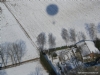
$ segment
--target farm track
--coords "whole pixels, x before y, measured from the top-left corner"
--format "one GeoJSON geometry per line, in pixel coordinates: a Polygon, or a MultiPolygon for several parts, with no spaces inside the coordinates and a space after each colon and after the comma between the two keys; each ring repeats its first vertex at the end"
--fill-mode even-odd
{"type": "Polygon", "coordinates": [[[19,66],[24,64],[29,63],[35,61],[33,62],[38,61],[41,59],[39,58],[33,58],[35,59],[31,59],[26,61],[20,62],[20,65],[19,63],[11,65],[5,66],[7,67],[2,67],[2,69],[0,70],[11,68],[19,66]]]}

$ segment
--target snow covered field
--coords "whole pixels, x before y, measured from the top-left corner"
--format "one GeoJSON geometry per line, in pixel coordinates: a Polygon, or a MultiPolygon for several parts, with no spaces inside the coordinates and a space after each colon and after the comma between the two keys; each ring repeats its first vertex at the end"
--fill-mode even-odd
{"type": "MultiPolygon", "coordinates": [[[[89,40],[89,36],[86,33],[85,27],[85,23],[90,24],[90,23],[94,23],[97,26],[100,21],[100,1],[92,1],[88,0],[87,2],[87,0],[81,1],[81,0],[76,1],[72,0],[72,1],[67,0],[63,1],[50,1],[46,0],[44,1],[40,0],[42,1],[36,0],[24,0],[26,1],[22,0],[19,1],[15,0],[11,0],[6,2],[5,2],[8,7],[12,13],[13,13],[16,18],[20,23],[29,35],[34,43],[36,44],[36,38],[41,32],[45,32],[46,34],[47,39],[46,37],[47,41],[48,39],[48,34],[51,33],[56,37],[56,45],[57,47],[61,46],[66,45],[66,44],[62,38],[61,36],[61,32],[62,28],[65,28],[69,30],[71,28],[75,28],[76,31],[81,31],[85,33],[85,35],[87,35],[87,39],[89,40]],[[56,15],[52,15],[54,16],[48,14],[46,10],[47,6],[51,4],[55,4],[58,8],[58,11],[56,15]]],[[[45,47],[48,48],[48,42],[45,47]]]]}
{"type": "MultiPolygon", "coordinates": [[[[2,13],[0,13],[0,19],[1,29],[0,34],[1,38],[0,42],[2,43],[7,42],[14,42],[21,39],[26,42],[26,46],[27,46],[25,55],[22,59],[22,61],[30,60],[31,59],[37,58],[39,57],[38,52],[36,46],[37,45],[36,40],[37,40],[36,38],[41,32],[45,32],[46,33],[46,37],[47,43],[45,47],[46,48],[48,48],[48,34],[51,33],[56,37],[56,47],[58,47],[66,45],[65,41],[63,40],[61,36],[61,32],[62,28],[66,28],[68,30],[71,28],[76,28],[74,29],[78,32],[80,31],[84,32],[87,38],[87,40],[90,40],[89,36],[86,31],[85,28],[85,24],[95,23],[93,24],[97,25],[100,23],[100,1],[79,1],[72,1],[66,0],[62,1],[53,1],[47,0],[43,1],[35,0],[7,0],[7,2],[5,2],[6,6],[2,3],[0,3],[0,7],[2,8],[2,13]],[[52,15],[48,14],[46,8],[47,10],[48,5],[50,5],[53,4],[57,6],[58,10],[56,14],[54,15],[52,15]],[[25,30],[24,32],[21,26],[22,26],[25,30]],[[30,38],[26,35],[28,34],[30,37],[30,38]],[[25,32],[26,30],[27,34],[25,32]],[[31,37],[32,41],[30,39],[31,37]]],[[[36,67],[38,67],[38,66],[42,68],[42,71],[43,75],[48,75],[44,69],[43,71],[43,68],[39,61],[35,61],[37,62],[32,62],[25,64],[12,68],[7,69],[4,71],[6,71],[8,75],[28,75],[33,72],[35,71],[36,67]]],[[[89,48],[90,47],[95,44],[89,44],[89,48]]],[[[94,52],[94,50],[93,46],[92,48],[94,52]]],[[[99,34],[100,36],[100,33],[98,33],[99,34]]],[[[11,64],[10,62],[9,64],[11,64]]],[[[70,45],[70,42],[69,43],[70,45]]]]}
{"type": "Polygon", "coordinates": [[[36,62],[32,62],[25,64],[15,67],[7,69],[5,69],[5,71],[7,74],[8,75],[31,75],[32,72],[34,75],[37,75],[35,74],[36,72],[36,68],[40,69],[38,71],[38,72],[42,73],[38,75],[44,74],[42,75],[47,75],[49,74],[45,71],[47,70],[44,70],[39,61],[34,61],[36,62]]]}
{"type": "MultiPolygon", "coordinates": [[[[9,42],[15,42],[17,40],[23,39],[21,40],[25,41],[26,45],[26,51],[25,55],[22,59],[22,61],[31,60],[29,59],[38,58],[39,57],[38,52],[35,46],[33,45],[32,44],[32,43],[22,30],[20,27],[20,26],[13,16],[12,15],[8,10],[3,3],[0,3],[0,7],[2,8],[2,13],[0,13],[1,18],[0,25],[1,23],[1,27],[0,36],[1,36],[0,43],[9,42]]],[[[9,61],[8,64],[11,64],[9,61]]]]}

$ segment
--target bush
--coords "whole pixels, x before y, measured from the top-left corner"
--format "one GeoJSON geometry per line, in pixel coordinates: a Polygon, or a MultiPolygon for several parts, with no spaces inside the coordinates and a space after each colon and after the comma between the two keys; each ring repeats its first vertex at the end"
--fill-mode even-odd
{"type": "Polygon", "coordinates": [[[56,70],[52,63],[51,62],[48,58],[46,54],[42,52],[40,52],[40,60],[43,66],[49,71],[50,75],[58,75],[56,70]]]}
{"type": "Polygon", "coordinates": [[[52,56],[53,57],[57,57],[57,54],[54,52],[52,56]]]}
{"type": "Polygon", "coordinates": [[[97,37],[95,41],[94,39],[94,43],[95,45],[98,49],[100,52],[100,39],[98,38],[97,37]]]}

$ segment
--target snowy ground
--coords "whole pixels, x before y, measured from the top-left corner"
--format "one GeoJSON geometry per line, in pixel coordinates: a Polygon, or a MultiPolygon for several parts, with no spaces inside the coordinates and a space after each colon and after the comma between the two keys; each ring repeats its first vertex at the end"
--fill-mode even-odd
{"type": "MultiPolygon", "coordinates": [[[[0,21],[1,23],[0,22],[1,26],[0,37],[1,35],[0,43],[9,42],[15,42],[17,40],[23,39],[21,40],[25,41],[27,47],[26,48],[26,53],[24,57],[23,56],[22,61],[31,60],[29,59],[38,58],[39,57],[38,52],[35,46],[33,45],[32,44],[32,43],[22,30],[20,27],[20,26],[13,16],[12,15],[8,10],[3,3],[0,3],[0,7],[2,8],[2,13],[0,13],[1,18],[0,19],[2,20],[0,21]]],[[[12,63],[7,63],[10,64],[12,63]]]]}
{"type": "MultiPolygon", "coordinates": [[[[49,33],[53,33],[53,34],[56,38],[56,45],[57,47],[65,45],[65,43],[62,38],[61,36],[61,32],[62,28],[65,28],[69,30],[69,28],[75,28],[77,32],[78,31],[81,31],[85,33],[85,35],[87,35],[87,39],[89,40],[89,36],[86,33],[85,27],[85,23],[90,24],[90,23],[94,23],[97,26],[100,21],[100,1],[92,1],[88,0],[87,2],[87,0],[83,1],[84,0],[73,1],[75,0],[71,1],[67,0],[63,1],[49,1],[45,0],[45,1],[40,0],[42,1],[36,0],[24,0],[26,1],[20,0],[21,1],[13,0],[6,2],[6,4],[10,10],[18,20],[29,35],[32,39],[35,44],[36,42],[36,38],[41,32],[45,32],[47,37],[47,41],[48,39],[48,35],[49,33]],[[49,4],[54,4],[58,6],[58,13],[56,15],[52,16],[47,14],[46,9],[48,5],[51,5],[49,4]]],[[[48,48],[48,42],[46,45],[46,48],[48,48]]]]}
{"type": "MultiPolygon", "coordinates": [[[[7,69],[5,69],[5,71],[7,74],[8,75],[30,75],[30,73],[35,73],[36,67],[37,68],[41,69],[37,71],[42,73],[40,74],[47,75],[49,74],[45,71],[47,70],[44,70],[44,69],[41,65],[39,61],[34,61],[36,62],[32,62],[25,64],[15,67],[7,69]]],[[[33,74],[35,75],[37,74],[33,74]]]]}
{"type": "MultiPolygon", "coordinates": [[[[1,43],[6,42],[13,42],[19,39],[21,39],[25,41],[27,46],[26,53],[22,60],[24,61],[27,60],[32,59],[38,57],[39,57],[36,47],[36,38],[41,32],[45,32],[46,33],[47,41],[48,39],[48,35],[49,33],[53,33],[53,34],[56,38],[56,45],[57,47],[61,46],[66,45],[61,36],[61,32],[62,28],[65,28],[69,30],[70,28],[74,28],[77,30],[75,31],[80,31],[84,32],[87,37],[88,41],[90,39],[88,35],[86,33],[85,27],[85,23],[90,24],[88,23],[93,23],[97,26],[100,21],[100,1],[88,1],[90,0],[82,1],[71,1],[67,0],[63,1],[52,1],[44,0],[46,1],[32,0],[6,0],[8,1],[4,3],[7,5],[8,9],[7,9],[3,3],[0,3],[0,7],[2,8],[3,13],[0,13],[0,17],[1,30],[0,35],[1,33],[1,43]],[[54,4],[58,6],[59,10],[57,14],[53,16],[48,15],[46,11],[47,6],[51,4],[54,4]],[[33,40],[31,41],[25,34],[23,30],[20,26],[20,25],[18,24],[20,23],[22,27],[23,27],[30,37],[33,40]],[[35,43],[35,45],[33,45],[32,41],[35,43]],[[19,23],[17,22],[16,19],[20,22],[19,23]],[[10,13],[9,11],[10,9],[10,13]],[[14,17],[15,15],[15,19],[14,17]]],[[[4,70],[6,71],[8,75],[29,75],[30,73],[35,71],[35,67],[40,66],[42,66],[38,60],[37,62],[33,62],[29,63],[16,67],[4,70]]],[[[43,75],[47,75],[46,71],[42,70],[43,71],[43,75]]],[[[45,47],[48,48],[48,42],[45,47]]]]}

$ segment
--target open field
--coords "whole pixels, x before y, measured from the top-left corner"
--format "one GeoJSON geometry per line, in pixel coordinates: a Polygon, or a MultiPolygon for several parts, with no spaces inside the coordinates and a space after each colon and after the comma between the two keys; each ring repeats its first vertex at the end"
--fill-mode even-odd
{"type": "MultiPolygon", "coordinates": [[[[25,61],[30,59],[39,58],[39,55],[37,49],[32,43],[30,40],[25,34],[21,28],[19,24],[16,20],[8,10],[3,3],[0,3],[0,7],[2,8],[2,12],[0,16],[1,16],[1,29],[0,33],[1,37],[0,43],[11,42],[15,42],[17,40],[23,39],[21,40],[25,41],[26,45],[26,51],[25,55],[22,59],[22,61],[25,61]]],[[[9,60],[8,65],[12,64],[9,62],[12,60],[9,60]]]]}
{"type": "MultiPolygon", "coordinates": [[[[69,30],[71,28],[75,28],[77,32],[76,33],[79,31],[80,31],[84,32],[87,37],[88,41],[90,39],[86,32],[85,27],[86,22],[88,24],[93,23],[97,26],[100,21],[100,1],[69,1],[68,0],[64,1],[38,1],[32,0],[28,0],[26,1],[11,1],[5,2],[7,6],[9,9],[20,23],[22,26],[26,31],[29,35],[33,42],[36,44],[36,38],[41,32],[45,32],[46,34],[46,40],[48,40],[48,34],[51,33],[56,37],[56,45],[57,47],[61,46],[66,45],[61,36],[61,32],[62,28],[65,28],[69,30]],[[53,15],[48,14],[46,10],[46,8],[51,4],[53,4],[57,6],[58,8],[57,14],[53,15]]],[[[46,48],[48,48],[48,41],[45,47],[46,48]]],[[[67,44],[71,44],[70,42],[67,44]]]]}
{"type": "MultiPolygon", "coordinates": [[[[15,67],[3,70],[4,71],[8,74],[6,75],[28,75],[32,73],[35,74],[36,72],[36,68],[38,68],[38,72],[39,72],[44,75],[48,75],[49,74],[45,71],[47,70],[44,70],[44,69],[39,61],[35,61],[33,62],[25,63],[25,64],[15,67]]],[[[0,69],[0,71],[1,71],[1,70],[0,69]]]]}
{"type": "MultiPolygon", "coordinates": [[[[1,23],[0,30],[1,28],[0,33],[1,38],[0,43],[9,42],[14,42],[21,39],[26,42],[26,52],[23,58],[22,59],[23,63],[25,61],[27,62],[22,64],[23,65],[18,66],[3,70],[4,71],[9,75],[29,75],[29,74],[34,72],[37,66],[41,68],[41,73],[44,75],[48,75],[48,74],[44,69],[41,64],[39,60],[37,60],[34,59],[39,59],[39,53],[37,49],[38,45],[37,44],[37,36],[42,32],[44,32],[46,35],[46,42],[45,49],[46,51],[49,47],[48,38],[48,34],[51,33],[56,37],[56,47],[66,46],[66,44],[64,40],[63,40],[61,36],[61,32],[62,28],[66,28],[69,31],[71,28],[76,30],[76,38],[78,34],[78,32],[83,32],[86,36],[86,40],[91,40],[85,28],[86,24],[94,23],[97,26],[100,22],[100,1],[98,0],[99,1],[80,0],[75,1],[73,0],[72,1],[66,0],[63,1],[63,0],[54,1],[46,0],[45,1],[41,0],[8,0],[5,2],[0,2],[0,6],[2,9],[2,14],[0,11],[0,25],[1,23]],[[54,12],[55,10],[55,13],[51,13],[50,10],[48,11],[49,6],[53,4],[55,7],[56,5],[54,12]],[[34,61],[31,61],[31,59],[36,60],[34,61]],[[27,60],[30,60],[28,63],[27,60]]],[[[93,43],[88,43],[88,47],[92,50],[89,52],[96,51],[97,51],[97,48],[95,48],[93,43]]],[[[69,42],[67,42],[67,45],[71,45],[74,43],[69,40],[69,42]]],[[[9,60],[7,64],[8,65],[12,65],[11,60],[9,60]]],[[[100,37],[100,33],[98,31],[97,36],[100,37]]],[[[76,40],[76,42],[79,42],[78,37],[76,40]]],[[[100,66],[99,68],[98,66],[98,72],[99,70],[100,66]]],[[[1,64],[1,59],[0,62],[1,64]]],[[[94,66],[93,69],[94,71],[94,66]]],[[[70,33],[69,34],[70,36],[70,33]]],[[[70,56],[70,53],[69,54],[70,56]]]]}

